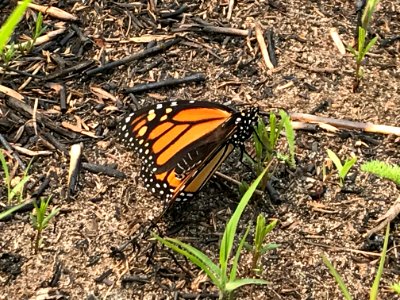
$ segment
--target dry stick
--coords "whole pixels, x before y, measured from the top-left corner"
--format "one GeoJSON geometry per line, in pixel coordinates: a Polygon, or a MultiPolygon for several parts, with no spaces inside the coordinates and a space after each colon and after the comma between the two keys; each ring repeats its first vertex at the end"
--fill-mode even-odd
{"type": "Polygon", "coordinates": [[[58,77],[63,76],[71,72],[75,72],[74,73],[86,68],[95,62],[92,60],[89,61],[86,61],[78,64],[74,66],[55,72],[49,75],[45,78],[46,81],[54,79],[58,77]]]}
{"type": "Polygon", "coordinates": [[[19,156],[12,148],[8,142],[3,136],[0,132],[0,140],[1,144],[5,147],[6,150],[10,152],[19,165],[23,171],[26,169],[26,165],[23,162],[19,156]]]}
{"type": "Polygon", "coordinates": [[[273,39],[273,31],[272,29],[268,29],[265,34],[265,38],[267,39],[267,46],[269,57],[273,66],[275,67],[278,65],[275,52],[275,47],[273,39]]]}
{"type": "Polygon", "coordinates": [[[335,73],[339,71],[339,69],[337,68],[324,68],[314,67],[304,64],[302,64],[294,60],[291,60],[291,62],[297,66],[315,73],[335,73]]]}
{"type": "MultiPolygon", "coordinates": [[[[240,184],[242,183],[216,170],[215,175],[220,177],[227,181],[228,181],[238,186],[242,185],[240,184]]],[[[256,189],[254,193],[254,194],[258,195],[262,195],[265,194],[261,191],[256,189]]]]}
{"type": "MultiPolygon", "coordinates": [[[[74,21],[78,19],[77,17],[56,7],[39,5],[31,3],[28,5],[30,9],[31,8],[59,19],[67,21],[74,21]]],[[[17,3],[22,4],[22,0],[17,3]]]]}
{"type": "Polygon", "coordinates": [[[269,57],[269,56],[266,43],[265,42],[262,29],[260,24],[257,22],[255,25],[255,32],[258,43],[263,57],[264,61],[266,65],[270,70],[274,68],[274,66],[271,61],[269,57]]]}
{"type": "Polygon", "coordinates": [[[45,140],[55,147],[58,150],[62,153],[67,156],[68,154],[68,150],[66,146],[60,142],[49,132],[45,132],[41,135],[38,135],[44,140],[45,140]]]}
{"type": "Polygon", "coordinates": [[[367,232],[367,233],[362,236],[364,237],[368,237],[375,233],[379,232],[381,230],[386,227],[388,223],[389,223],[393,220],[399,215],[400,211],[400,195],[395,202],[389,209],[386,213],[377,220],[374,222],[378,224],[378,225],[372,229],[367,232]]]}
{"type": "Polygon", "coordinates": [[[171,18],[176,17],[185,12],[188,10],[188,5],[185,3],[176,10],[171,12],[163,13],[160,14],[160,17],[163,18],[171,18]]]}
{"type": "Polygon", "coordinates": [[[352,129],[361,130],[365,132],[376,133],[388,134],[392,134],[400,136],[400,127],[389,126],[385,125],[378,125],[371,123],[367,122],[367,123],[351,121],[347,120],[342,120],[331,118],[325,117],[321,117],[313,115],[300,113],[290,113],[291,120],[295,120],[304,122],[309,123],[314,123],[318,124],[319,123],[331,125],[340,128],[352,129]]]}
{"type": "Polygon", "coordinates": [[[231,18],[233,10],[235,0],[229,0],[228,7],[227,18],[228,22],[231,18]]]}
{"type": "Polygon", "coordinates": [[[74,144],[71,146],[70,153],[70,162],[68,175],[67,192],[67,196],[68,200],[73,194],[74,196],[76,189],[79,179],[80,172],[81,166],[81,157],[82,153],[83,143],[77,143],[79,144],[74,144]]]}
{"type": "Polygon", "coordinates": [[[36,151],[30,150],[28,149],[14,144],[14,145],[11,146],[17,151],[28,156],[42,156],[51,155],[54,153],[51,151],[46,151],[44,150],[40,151],[36,151]]]}
{"type": "MultiPolygon", "coordinates": [[[[58,133],[71,139],[76,139],[77,135],[76,134],[62,128],[40,113],[38,112],[36,115],[36,119],[50,129],[58,133]]],[[[28,118],[31,118],[33,114],[33,111],[31,107],[23,102],[15,99],[11,97],[9,97],[6,101],[6,105],[11,108],[28,118]]]]}
{"type": "Polygon", "coordinates": [[[84,163],[86,162],[82,163],[82,168],[90,172],[94,173],[103,174],[112,177],[120,178],[124,178],[126,177],[125,173],[122,172],[110,166],[106,165],[100,165],[89,163],[84,163]]]}
{"type": "Polygon", "coordinates": [[[197,73],[183,78],[171,79],[169,79],[152,83],[149,83],[139,84],[133,87],[125,89],[124,93],[136,93],[143,92],[160,88],[170,86],[172,86],[185,83],[196,82],[201,82],[206,80],[206,79],[205,75],[201,73],[197,73]]]}
{"type": "Polygon", "coordinates": [[[178,44],[181,40],[180,38],[176,38],[151,48],[146,49],[140,52],[124,58],[123,59],[106,64],[103,66],[90,70],[84,73],[88,76],[92,76],[99,73],[103,72],[107,70],[112,69],[117,67],[131,62],[135,60],[142,59],[149,56],[166,50],[174,45],[178,44]]]}
{"type": "Polygon", "coordinates": [[[200,32],[215,33],[229,35],[246,37],[250,35],[251,30],[246,30],[227,27],[210,26],[206,25],[192,24],[187,24],[189,25],[184,25],[176,29],[172,30],[172,32],[191,31],[200,32]]]}
{"type": "MultiPolygon", "coordinates": [[[[22,48],[22,49],[31,45],[32,42],[34,46],[36,46],[41,45],[47,42],[48,42],[58,35],[62,34],[66,29],[67,28],[60,28],[53,31],[51,31],[42,36],[39,37],[35,40],[29,40],[20,44],[18,44],[15,46],[18,50],[18,47],[22,48]]],[[[5,48],[9,48],[8,44],[5,48]]]]}
{"type": "MultiPolygon", "coordinates": [[[[2,63],[0,63],[0,67],[8,71],[17,73],[17,74],[38,79],[43,79],[43,76],[38,75],[29,73],[24,71],[21,71],[15,68],[5,65],[2,63]]],[[[14,75],[12,74],[6,74],[9,75],[14,75]]]]}

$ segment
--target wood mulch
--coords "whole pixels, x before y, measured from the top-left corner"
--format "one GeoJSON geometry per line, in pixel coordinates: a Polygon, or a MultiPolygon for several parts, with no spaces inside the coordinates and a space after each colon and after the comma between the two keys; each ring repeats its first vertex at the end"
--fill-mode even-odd
{"type": "MultiPolygon", "coordinates": [[[[264,112],[285,111],[358,122],[400,127],[400,70],[398,61],[400,50],[400,1],[390,0],[380,3],[371,25],[371,33],[379,39],[364,61],[364,77],[358,91],[353,93],[354,59],[349,53],[342,55],[329,34],[334,27],[345,45],[353,45],[357,16],[354,1],[214,1],[91,1],[36,1],[40,5],[52,5],[69,14],[56,15],[45,9],[44,22],[48,39],[38,42],[29,52],[19,54],[7,65],[0,63],[0,140],[15,184],[32,158],[26,193],[30,203],[12,217],[0,222],[0,299],[217,299],[219,293],[202,272],[180,256],[137,234],[144,225],[163,210],[164,204],[145,190],[138,176],[140,161],[114,139],[116,123],[125,112],[160,101],[176,99],[209,100],[239,107],[246,105],[257,106],[264,112]],[[53,206],[62,209],[44,232],[43,248],[35,255],[32,246],[35,233],[30,222],[33,200],[51,195],[53,206]],[[82,146],[82,169],[74,191],[68,188],[69,150],[74,143],[82,146]],[[276,67],[268,69],[264,54],[270,50],[270,61],[276,67]]],[[[290,170],[283,164],[275,164],[272,184],[280,199],[272,202],[268,196],[254,198],[246,210],[240,224],[240,232],[261,213],[280,221],[267,240],[281,245],[261,258],[262,272],[258,277],[270,281],[267,286],[245,286],[236,293],[238,299],[341,299],[340,291],[322,261],[321,254],[325,253],[337,268],[355,299],[367,299],[378,266],[383,237],[382,230],[368,238],[364,235],[376,226],[375,221],[391,207],[399,196],[399,187],[389,181],[361,172],[359,165],[374,158],[400,165],[400,137],[394,134],[375,133],[322,125],[296,131],[296,170],[290,170]],[[340,190],[335,168],[328,169],[328,178],[323,181],[322,168],[327,162],[326,149],[332,149],[342,160],[354,153],[359,159],[340,190]]],[[[237,186],[216,176],[192,202],[175,205],[155,229],[158,233],[185,241],[207,253],[214,261],[218,260],[218,244],[225,226],[239,199],[237,186]]],[[[397,245],[398,239],[397,218],[392,221],[390,245],[380,286],[380,299],[399,299],[389,289],[389,285],[400,281],[397,245]]],[[[238,162],[240,153],[234,153],[219,171],[234,179],[251,181],[254,177],[238,162]]],[[[32,36],[38,9],[28,10],[13,36],[13,41],[21,42],[32,36]]],[[[239,277],[251,276],[251,254],[245,251],[240,263],[239,277]]],[[[3,1],[0,5],[0,24],[9,15],[15,2],[3,1]]],[[[5,188],[0,188],[0,212],[7,204],[5,188]]]]}

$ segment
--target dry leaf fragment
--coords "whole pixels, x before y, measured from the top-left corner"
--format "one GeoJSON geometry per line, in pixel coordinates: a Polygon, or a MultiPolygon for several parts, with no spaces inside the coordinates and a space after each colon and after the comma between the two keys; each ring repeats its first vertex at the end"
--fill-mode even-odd
{"type": "Polygon", "coordinates": [[[106,99],[113,100],[111,101],[117,102],[117,98],[113,95],[99,87],[91,86],[90,89],[94,95],[95,94],[100,100],[106,99]]]}
{"type": "Polygon", "coordinates": [[[0,85],[0,92],[5,94],[6,95],[14,98],[18,100],[22,101],[24,100],[24,96],[23,96],[19,93],[12,89],[2,85],[0,85]]]}
{"type": "Polygon", "coordinates": [[[332,39],[334,43],[338,49],[341,55],[345,55],[346,51],[345,47],[336,29],[335,28],[331,28],[330,30],[330,34],[332,39]]]}

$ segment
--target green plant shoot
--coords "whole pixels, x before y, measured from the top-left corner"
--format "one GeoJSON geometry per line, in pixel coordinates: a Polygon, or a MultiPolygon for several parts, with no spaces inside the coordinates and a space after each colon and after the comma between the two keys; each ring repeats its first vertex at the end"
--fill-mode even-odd
{"type": "Polygon", "coordinates": [[[232,299],[234,290],[244,285],[253,284],[268,284],[265,280],[250,278],[236,279],[237,271],[241,252],[246,238],[249,231],[249,226],[246,232],[240,241],[239,245],[234,256],[232,263],[229,268],[228,264],[230,260],[234,241],[236,234],[238,223],[243,212],[256,188],[268,170],[266,168],[252,184],[243,196],[236,209],[226,226],[221,242],[219,260],[219,265],[215,264],[209,257],[199,250],[176,239],[170,238],[162,238],[154,234],[154,238],[161,243],[174,251],[183,255],[193,263],[202,269],[219,290],[220,299],[232,299]]]}
{"type": "Polygon", "coordinates": [[[395,293],[400,295],[400,283],[396,283],[396,284],[391,285],[390,289],[391,288],[394,293],[395,291],[395,293]]]}
{"type": "Polygon", "coordinates": [[[44,229],[46,229],[51,219],[59,213],[59,208],[53,208],[51,212],[47,214],[48,207],[51,197],[48,197],[47,200],[40,198],[39,207],[35,200],[33,201],[34,209],[34,213],[31,214],[32,225],[36,231],[35,246],[35,253],[37,253],[39,249],[42,242],[42,233],[44,229]]]}
{"type": "Polygon", "coordinates": [[[365,172],[371,173],[378,176],[383,178],[388,179],[394,182],[398,185],[400,185],[400,166],[388,164],[382,161],[372,160],[374,161],[367,162],[361,165],[361,170],[365,172]]]}
{"type": "Polygon", "coordinates": [[[338,171],[338,173],[340,181],[340,186],[342,187],[344,183],[344,181],[348,173],[352,166],[356,163],[357,159],[355,156],[348,160],[346,160],[344,165],[343,165],[338,157],[334,152],[329,149],[327,149],[327,153],[329,158],[331,159],[335,166],[338,171]]]}
{"type": "Polygon", "coordinates": [[[369,25],[372,18],[373,13],[374,13],[379,2],[379,0],[367,0],[366,6],[365,6],[363,14],[361,23],[363,28],[366,30],[368,30],[369,25]]]}
{"type": "Polygon", "coordinates": [[[275,249],[279,247],[279,245],[274,243],[270,243],[265,246],[263,246],[264,241],[267,234],[273,230],[276,226],[278,220],[274,220],[266,226],[266,219],[261,213],[257,218],[255,234],[252,248],[253,258],[252,265],[252,269],[257,271],[261,271],[261,269],[258,265],[260,257],[268,251],[275,249]]]}
{"type": "Polygon", "coordinates": [[[28,173],[32,160],[29,164],[25,170],[22,179],[13,187],[11,187],[11,181],[9,169],[7,163],[3,154],[3,150],[1,148],[0,150],[0,160],[1,164],[4,174],[4,179],[7,191],[7,205],[12,205],[13,198],[14,199],[17,195],[19,198],[19,203],[21,203],[23,199],[23,192],[24,186],[30,178],[29,174],[28,173]]]}

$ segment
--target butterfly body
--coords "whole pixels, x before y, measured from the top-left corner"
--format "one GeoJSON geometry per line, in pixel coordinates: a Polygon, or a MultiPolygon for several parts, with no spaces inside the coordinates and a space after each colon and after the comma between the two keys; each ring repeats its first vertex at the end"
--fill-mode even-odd
{"type": "Polygon", "coordinates": [[[165,102],[145,107],[126,116],[119,124],[117,130],[117,137],[125,143],[127,147],[138,153],[142,163],[141,176],[147,189],[153,193],[172,202],[176,200],[185,200],[201,189],[214,173],[219,166],[236,147],[243,147],[243,142],[250,137],[253,131],[253,127],[257,121],[257,115],[258,109],[254,108],[239,112],[227,106],[207,101],[192,101],[182,100],[165,102]]]}

